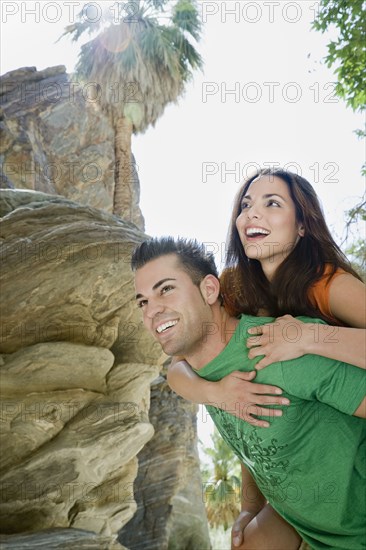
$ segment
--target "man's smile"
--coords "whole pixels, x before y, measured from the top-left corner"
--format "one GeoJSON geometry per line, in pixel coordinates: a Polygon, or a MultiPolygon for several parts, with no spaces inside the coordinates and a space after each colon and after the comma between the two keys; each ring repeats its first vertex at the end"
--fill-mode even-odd
{"type": "Polygon", "coordinates": [[[165,332],[170,328],[174,326],[178,323],[178,319],[173,320],[165,321],[165,322],[158,325],[155,330],[158,334],[161,334],[165,332]]]}

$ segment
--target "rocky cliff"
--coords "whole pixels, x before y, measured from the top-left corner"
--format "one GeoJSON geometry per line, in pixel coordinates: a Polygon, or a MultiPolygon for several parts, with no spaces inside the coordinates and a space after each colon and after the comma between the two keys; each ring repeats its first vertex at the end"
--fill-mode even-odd
{"type": "MultiPolygon", "coordinates": [[[[53,194],[59,194],[82,204],[112,212],[114,185],[114,134],[109,117],[101,110],[95,85],[91,83],[82,85],[73,77],[67,74],[64,66],[56,66],[38,72],[35,67],[23,68],[10,72],[0,78],[0,131],[1,186],[36,190],[53,194]]],[[[144,222],[139,206],[139,181],[136,164],[134,158],[131,173],[133,194],[131,200],[132,221],[143,230],[144,222]]]]}
{"type": "Polygon", "coordinates": [[[2,451],[0,478],[2,503],[0,517],[2,532],[7,534],[61,527],[72,527],[115,538],[117,532],[134,514],[136,506],[131,488],[137,472],[137,455],[154,432],[148,417],[151,381],[157,377],[163,356],[143,330],[133,303],[134,289],[128,260],[131,250],[144,236],[135,227],[96,209],[78,205],[66,199],[27,191],[2,191],[1,249],[2,267],[1,366],[0,370],[2,407],[1,447],[2,451]],[[125,363],[109,350],[116,342],[121,346],[125,340],[130,348],[144,348],[145,360],[125,363]]]}
{"type": "Polygon", "coordinates": [[[133,281],[129,265],[131,249],[146,236],[141,231],[143,220],[138,207],[139,184],[135,171],[134,225],[111,215],[113,188],[113,136],[109,121],[94,102],[85,99],[85,90],[76,89],[62,66],[39,72],[32,68],[16,70],[2,78],[0,99],[3,107],[0,126],[2,174],[0,194],[1,284],[0,360],[1,418],[0,501],[1,549],[20,549],[33,547],[49,549],[80,548],[90,549],[139,548],[207,550],[210,546],[202,497],[196,445],[195,407],[179,398],[168,387],[162,365],[166,358],[157,345],[144,330],[134,303],[133,281]]]}
{"type": "MultiPolygon", "coordinates": [[[[81,548],[100,544],[100,548],[115,548],[117,532],[128,523],[119,539],[126,537],[131,548],[167,548],[176,528],[172,521],[174,501],[182,490],[190,489],[190,509],[196,511],[195,524],[189,535],[209,548],[196,454],[195,409],[173,394],[158,374],[165,357],[158,346],[144,330],[134,302],[133,277],[128,264],[132,248],[145,237],[136,227],[99,210],[79,205],[64,198],[31,191],[1,190],[0,195],[2,220],[0,226],[2,272],[1,279],[2,301],[0,356],[0,378],[2,414],[0,477],[1,499],[0,523],[4,548],[28,548],[35,536],[23,533],[41,532],[47,548],[66,548],[70,535],[61,529],[78,529],[74,536],[81,548]],[[136,512],[136,498],[139,512],[149,520],[128,524],[136,512]],[[139,475],[134,485],[138,469],[137,455],[142,450],[139,475]],[[149,415],[151,382],[154,405],[149,415]],[[198,482],[191,488],[192,476],[198,482]],[[150,439],[150,447],[143,448],[150,439]]],[[[180,549],[191,547],[182,543],[180,549]]]]}
{"type": "Polygon", "coordinates": [[[202,494],[202,482],[198,462],[196,422],[196,405],[190,404],[171,391],[167,384],[165,368],[159,377],[152,383],[151,394],[150,420],[154,426],[156,433],[139,454],[139,468],[137,477],[134,483],[134,493],[137,505],[137,511],[131,520],[124,526],[119,535],[119,541],[131,550],[160,550],[164,548],[171,550],[208,550],[210,546],[206,517],[202,494]]]}

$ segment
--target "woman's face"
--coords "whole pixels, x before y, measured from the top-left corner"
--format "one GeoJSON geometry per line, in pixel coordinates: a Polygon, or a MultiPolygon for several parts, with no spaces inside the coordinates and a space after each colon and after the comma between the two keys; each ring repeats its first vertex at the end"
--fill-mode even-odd
{"type": "Polygon", "coordinates": [[[242,245],[248,258],[259,260],[266,277],[270,280],[277,268],[295,247],[298,241],[304,234],[304,228],[296,221],[295,206],[286,183],[281,178],[269,175],[264,175],[253,181],[242,198],[241,205],[241,212],[237,218],[236,225],[242,245]]]}

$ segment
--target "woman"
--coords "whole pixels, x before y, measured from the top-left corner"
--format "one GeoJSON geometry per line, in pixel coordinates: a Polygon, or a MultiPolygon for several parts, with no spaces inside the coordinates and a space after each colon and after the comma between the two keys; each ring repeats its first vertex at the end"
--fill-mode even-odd
{"type": "MultiPolygon", "coordinates": [[[[296,358],[308,353],[317,354],[365,368],[365,330],[359,330],[365,328],[365,289],[364,285],[334,241],[327,227],[316,195],[311,185],[302,177],[286,171],[266,169],[259,172],[245,182],[236,197],[229,234],[226,268],[222,277],[222,293],[225,307],[232,316],[242,313],[279,317],[276,322],[251,330],[252,337],[248,339],[249,357],[263,356],[255,368],[263,368],[274,362],[296,358]],[[321,318],[330,325],[305,324],[291,316],[302,315],[321,318]]],[[[287,400],[266,394],[281,393],[279,388],[251,383],[256,373],[236,372],[216,383],[206,381],[195,374],[184,361],[175,361],[168,370],[169,385],[183,397],[197,403],[213,403],[260,427],[265,427],[269,424],[248,414],[246,404],[256,404],[255,411],[256,416],[281,415],[281,410],[269,410],[261,406],[271,404],[288,404],[287,400]]],[[[239,545],[241,540],[241,533],[248,521],[241,515],[234,526],[233,535],[237,532],[239,545]]],[[[290,526],[284,540],[289,540],[289,547],[297,548],[298,544],[294,530],[290,526]]],[[[273,529],[279,518],[273,516],[273,529]]],[[[266,525],[271,526],[270,520],[266,519],[266,525]]]]}
{"type": "MultiPolygon", "coordinates": [[[[250,177],[239,191],[235,200],[229,234],[226,268],[222,277],[222,292],[225,306],[230,314],[272,315],[280,318],[274,323],[252,330],[253,336],[248,339],[249,357],[264,356],[255,368],[262,368],[273,362],[296,358],[307,353],[317,354],[365,368],[365,333],[363,329],[365,325],[365,286],[334,241],[328,229],[317,197],[311,185],[302,177],[286,171],[265,169],[250,177]],[[331,325],[305,324],[289,315],[304,315],[321,318],[331,325]]],[[[256,375],[238,372],[216,383],[207,382],[194,374],[185,362],[173,362],[168,373],[168,380],[171,387],[182,396],[197,403],[225,403],[227,409],[234,412],[238,403],[256,403],[256,415],[268,415],[269,411],[260,405],[283,404],[282,398],[262,394],[281,393],[278,388],[249,383],[256,375]]],[[[244,408],[244,420],[265,428],[269,424],[247,415],[244,408]]],[[[281,411],[271,410],[271,414],[280,415],[281,411]]]]}

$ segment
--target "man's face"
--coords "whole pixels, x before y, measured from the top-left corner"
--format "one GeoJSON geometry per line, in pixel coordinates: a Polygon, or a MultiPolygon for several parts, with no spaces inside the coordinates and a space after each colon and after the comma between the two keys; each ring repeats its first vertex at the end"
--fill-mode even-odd
{"type": "Polygon", "coordinates": [[[136,271],[135,276],[136,300],[137,304],[142,310],[144,324],[154,337],[161,345],[165,353],[169,355],[191,355],[199,350],[206,337],[206,331],[213,318],[211,308],[206,302],[198,287],[192,281],[190,277],[182,268],[176,255],[169,254],[150,261],[144,266],[136,271]]]}

